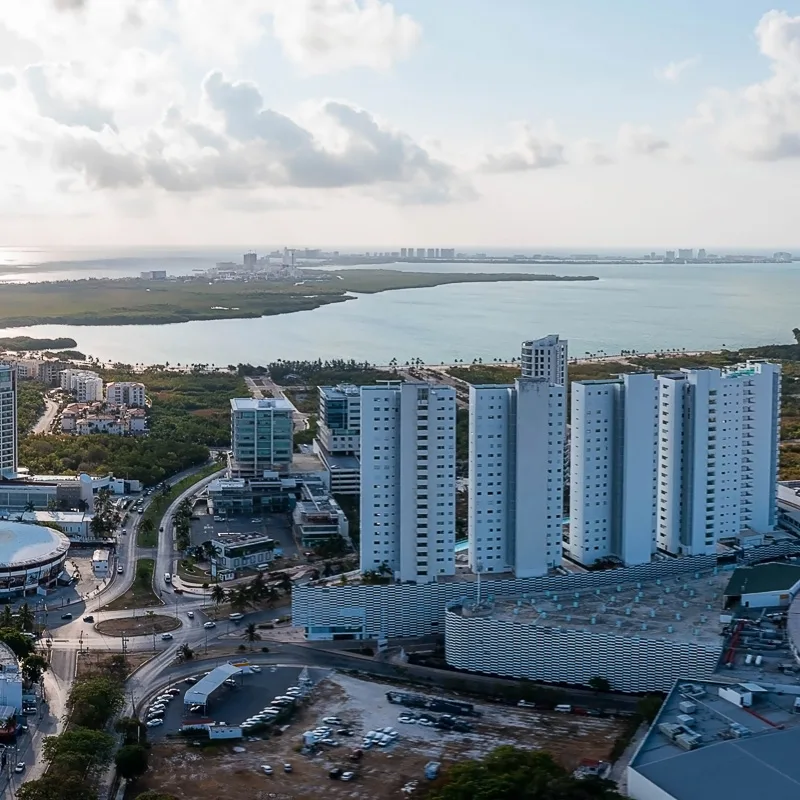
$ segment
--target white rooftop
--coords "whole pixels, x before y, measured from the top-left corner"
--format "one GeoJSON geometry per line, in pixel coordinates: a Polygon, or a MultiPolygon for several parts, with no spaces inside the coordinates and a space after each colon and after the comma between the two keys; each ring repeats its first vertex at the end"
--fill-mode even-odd
{"type": "Polygon", "coordinates": [[[232,398],[230,401],[232,410],[237,411],[247,411],[266,410],[289,412],[294,412],[294,407],[290,402],[283,398],[263,398],[259,399],[251,398],[232,398]]]}
{"type": "Polygon", "coordinates": [[[0,566],[8,568],[17,565],[21,566],[31,563],[46,561],[66,552],[70,545],[70,541],[63,533],[48,527],[23,522],[0,520],[0,566]]]}

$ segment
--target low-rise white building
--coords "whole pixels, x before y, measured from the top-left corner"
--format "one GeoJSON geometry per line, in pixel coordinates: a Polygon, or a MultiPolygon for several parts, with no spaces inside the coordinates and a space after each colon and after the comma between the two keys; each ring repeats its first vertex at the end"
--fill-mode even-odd
{"type": "Polygon", "coordinates": [[[91,539],[90,526],[93,515],[85,512],[57,511],[46,510],[42,511],[24,512],[22,521],[29,522],[35,522],[43,525],[54,526],[68,536],[71,540],[84,541],[91,539]]]}
{"type": "Polygon", "coordinates": [[[66,369],[59,373],[60,387],[74,396],[77,402],[86,403],[102,401],[103,397],[103,380],[97,373],[85,370],[66,369]]]}
{"type": "Polygon", "coordinates": [[[145,404],[145,387],[142,382],[112,382],[107,384],[105,392],[106,396],[106,402],[111,405],[123,405],[129,407],[143,407],[145,404]]]}
{"type": "Polygon", "coordinates": [[[94,551],[92,558],[92,566],[94,575],[99,578],[103,578],[107,576],[109,572],[110,554],[108,550],[98,549],[94,551]]]}
{"type": "Polygon", "coordinates": [[[23,708],[22,699],[22,675],[17,657],[6,643],[0,643],[0,706],[13,708],[17,714],[21,713],[23,708]]]}
{"type": "Polygon", "coordinates": [[[212,540],[212,544],[218,549],[215,557],[217,569],[232,570],[244,568],[254,568],[261,564],[266,564],[273,560],[276,543],[270,536],[255,534],[229,534],[212,540]]]}

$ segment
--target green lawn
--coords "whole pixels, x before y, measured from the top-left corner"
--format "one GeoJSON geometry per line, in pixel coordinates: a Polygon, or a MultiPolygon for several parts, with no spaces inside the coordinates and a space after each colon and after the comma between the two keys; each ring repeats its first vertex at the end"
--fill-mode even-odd
{"type": "Polygon", "coordinates": [[[103,607],[103,610],[111,611],[158,606],[163,605],[153,591],[153,576],[155,565],[154,559],[143,558],[136,561],[136,571],[133,583],[127,592],[103,607]]]}
{"type": "Polygon", "coordinates": [[[172,486],[168,493],[164,495],[158,493],[145,511],[139,524],[139,530],[137,536],[137,544],[141,547],[154,547],[158,545],[159,528],[163,516],[173,501],[185,491],[206,477],[222,469],[221,464],[215,463],[206,466],[172,486]],[[141,525],[146,518],[153,522],[153,530],[147,533],[141,530],[141,525]]]}

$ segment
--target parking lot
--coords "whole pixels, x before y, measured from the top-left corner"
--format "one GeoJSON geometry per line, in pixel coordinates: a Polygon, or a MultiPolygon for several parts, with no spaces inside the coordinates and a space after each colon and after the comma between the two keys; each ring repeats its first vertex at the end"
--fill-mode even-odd
{"type": "MultiPolygon", "coordinates": [[[[567,769],[575,769],[583,759],[606,760],[624,722],[617,720],[476,703],[473,715],[452,714],[449,725],[439,726],[444,714],[388,702],[387,691],[402,688],[378,681],[310,670],[315,686],[280,736],[276,731],[203,748],[163,738],[154,743],[148,773],[142,780],[144,787],[175,795],[182,800],[204,800],[208,797],[301,798],[323,797],[345,800],[398,797],[413,784],[424,786],[426,765],[436,761],[443,769],[466,758],[480,758],[502,743],[549,751],[567,769]],[[421,720],[437,720],[425,725],[421,720]]],[[[246,701],[250,685],[221,699],[210,716],[235,724],[298,681],[298,668],[278,668],[274,674],[267,668],[252,684],[265,687],[255,703],[246,701]]],[[[447,698],[460,703],[463,698],[447,698]]]]}
{"type": "Polygon", "coordinates": [[[267,535],[275,539],[277,546],[282,549],[285,558],[290,559],[298,553],[291,531],[291,520],[288,513],[272,513],[260,515],[229,516],[223,521],[215,521],[213,516],[203,513],[196,520],[192,520],[191,535],[192,544],[199,545],[203,542],[220,536],[223,541],[225,533],[255,533],[261,535],[267,535]],[[253,522],[256,518],[260,522],[253,522]]]}
{"type": "MultiPolygon", "coordinates": [[[[276,667],[264,666],[259,674],[241,675],[234,679],[237,685],[233,687],[223,685],[211,695],[206,713],[184,714],[183,693],[192,688],[192,684],[188,684],[183,680],[173,684],[182,691],[167,707],[164,717],[164,725],[150,730],[149,738],[154,741],[162,739],[168,734],[177,732],[185,719],[208,718],[233,725],[237,725],[267,706],[274,697],[284,693],[287,688],[297,685],[300,668],[294,667],[276,667]]],[[[309,678],[316,683],[327,674],[326,670],[309,669],[309,678]]],[[[217,665],[209,664],[194,677],[198,677],[217,665]]]]}

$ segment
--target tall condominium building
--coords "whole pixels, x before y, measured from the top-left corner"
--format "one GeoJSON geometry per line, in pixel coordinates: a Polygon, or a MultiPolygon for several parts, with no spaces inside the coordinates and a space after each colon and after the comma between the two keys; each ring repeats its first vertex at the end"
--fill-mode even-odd
{"type": "Polygon", "coordinates": [[[718,539],[734,536],[747,529],[762,533],[772,530],[775,524],[780,402],[780,365],[760,362],[750,362],[724,371],[717,369],[684,370],[659,377],[658,507],[657,546],[673,554],[690,555],[714,552],[718,539]]]}
{"type": "Polygon", "coordinates": [[[16,376],[15,369],[12,365],[0,364],[0,478],[12,478],[16,476],[17,468],[17,425],[16,376]]]}
{"type": "Polygon", "coordinates": [[[562,562],[563,462],[566,417],[564,385],[555,386],[544,378],[521,378],[512,385],[470,386],[469,427],[469,500],[468,515],[470,568],[476,572],[501,572],[512,569],[518,578],[541,575],[562,562]]]}
{"type": "Polygon", "coordinates": [[[362,570],[378,569],[384,563],[398,580],[422,583],[434,581],[437,577],[454,574],[455,524],[455,436],[456,396],[453,387],[434,386],[424,383],[388,384],[361,387],[361,435],[360,558],[362,570]]]}
{"type": "Polygon", "coordinates": [[[137,382],[111,382],[106,387],[106,402],[115,405],[124,405],[130,407],[144,407],[145,403],[145,389],[144,384],[137,382]]]}
{"type": "Polygon", "coordinates": [[[554,385],[567,386],[568,341],[560,340],[556,333],[536,340],[522,342],[521,355],[521,377],[526,378],[542,378],[554,385]]]}
{"type": "Polygon", "coordinates": [[[648,563],[655,548],[656,504],[656,447],[658,435],[658,383],[653,373],[626,374],[618,379],[573,382],[571,386],[571,427],[570,506],[569,534],[566,549],[570,556],[581,564],[589,565],[612,555],[628,565],[648,563]]]}
{"type": "Polygon", "coordinates": [[[351,454],[359,452],[361,423],[361,397],[359,387],[351,385],[341,385],[333,387],[319,387],[319,441],[332,454],[351,454]]]}
{"type": "Polygon", "coordinates": [[[101,377],[96,373],[84,370],[65,369],[59,373],[60,387],[73,395],[78,402],[86,403],[103,401],[103,382],[101,377]]]}
{"type": "Polygon", "coordinates": [[[293,405],[282,398],[253,399],[249,398],[233,398],[231,402],[231,436],[233,459],[231,467],[232,477],[247,478],[262,477],[265,471],[278,471],[286,468],[291,464],[293,448],[293,405]]]}

